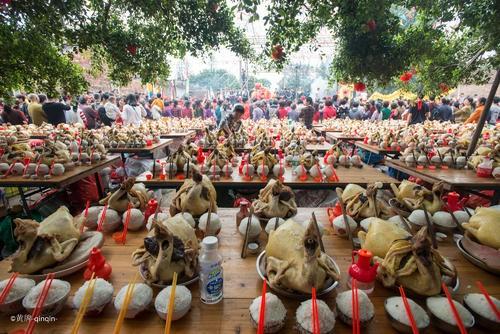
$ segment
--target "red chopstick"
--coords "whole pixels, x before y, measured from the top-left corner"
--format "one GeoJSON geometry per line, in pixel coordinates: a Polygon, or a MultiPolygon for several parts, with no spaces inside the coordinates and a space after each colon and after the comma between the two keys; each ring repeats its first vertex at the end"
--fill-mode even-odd
{"type": "Polygon", "coordinates": [[[126,237],[128,229],[131,213],[132,203],[129,202],[124,225],[124,229],[122,235],[122,242],[124,245],[126,241],[126,237]]]}
{"type": "Polygon", "coordinates": [[[39,295],[35,309],[34,309],[27,328],[25,332],[27,334],[32,334],[36,323],[36,319],[37,319],[41,312],[49,291],[53,280],[55,275],[53,274],[55,273],[49,273],[46,278],[41,294],[39,295]]]}
{"type": "MultiPolygon", "coordinates": [[[[483,285],[481,281],[476,281],[476,283],[480,291],[482,292],[490,306],[494,313],[496,314],[498,320],[499,318],[500,320],[500,313],[496,306],[493,302],[490,296],[483,285]]],[[[1,305],[1,300],[0,303],[1,305]]]]}
{"type": "Polygon", "coordinates": [[[417,326],[412,312],[407,298],[403,287],[401,286],[400,285],[399,289],[408,318],[409,318],[411,327],[414,334],[418,334],[419,332],[418,328],[417,326]]]}
{"type": "Polygon", "coordinates": [[[360,334],[359,313],[358,294],[357,283],[355,279],[352,279],[352,290],[351,288],[352,296],[352,322],[353,334],[360,334]]]}
{"type": "Polygon", "coordinates": [[[266,293],[267,283],[265,279],[263,281],[262,294],[259,315],[258,332],[256,333],[260,334],[264,334],[265,313],[266,301],[266,293]]]}
{"type": "Polygon", "coordinates": [[[97,231],[102,231],[102,227],[106,217],[106,213],[107,211],[108,205],[106,204],[103,209],[103,211],[100,219],[98,225],[97,231]]]}
{"type": "Polygon", "coordinates": [[[83,233],[85,223],[88,216],[88,212],[90,204],[90,200],[87,200],[86,205],[84,212],[84,219],[81,225],[80,226],[80,233],[83,233]]]}
{"type": "Polygon", "coordinates": [[[456,321],[459,328],[461,334],[466,334],[467,332],[460,316],[454,304],[453,300],[449,291],[447,287],[443,281],[442,283],[442,287],[443,291],[444,291],[449,303],[454,317],[456,321]]]}
{"type": "Polygon", "coordinates": [[[19,274],[20,273],[16,272],[12,274],[2,292],[0,295],[0,305],[3,304],[11,289],[15,281],[19,274]]]}
{"type": "Polygon", "coordinates": [[[320,326],[318,310],[317,303],[317,299],[316,290],[314,286],[312,289],[312,312],[313,330],[313,334],[320,334],[320,326]]]}

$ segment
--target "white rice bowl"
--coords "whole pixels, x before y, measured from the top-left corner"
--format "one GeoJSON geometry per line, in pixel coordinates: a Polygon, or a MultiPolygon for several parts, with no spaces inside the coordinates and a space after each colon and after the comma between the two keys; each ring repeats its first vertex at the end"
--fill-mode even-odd
{"type": "MultiPolygon", "coordinates": [[[[175,290],[174,311],[172,315],[172,320],[177,320],[185,316],[188,312],[191,307],[192,299],[192,295],[189,289],[181,285],[177,285],[175,290]]],[[[155,300],[155,308],[158,314],[161,318],[165,320],[167,315],[169,311],[169,304],[172,286],[168,286],[160,291],[157,296],[155,300]]]]}
{"type": "MultiPolygon", "coordinates": [[[[427,222],[424,211],[420,209],[417,209],[412,212],[408,218],[408,220],[412,223],[416,225],[422,226],[426,225],[427,222]]],[[[429,219],[432,223],[432,216],[429,212],[428,217],[429,219]]]]}
{"type": "Polygon", "coordinates": [[[448,212],[442,211],[438,211],[436,212],[435,212],[432,218],[432,221],[436,224],[445,227],[454,227],[455,225],[453,221],[453,219],[450,213],[448,212]]]}
{"type": "MultiPolygon", "coordinates": [[[[313,333],[312,322],[312,300],[306,300],[300,304],[296,312],[296,318],[300,333],[313,333]]],[[[335,325],[335,315],[324,301],[317,299],[318,316],[320,325],[320,333],[328,333],[332,332],[335,325]]]]}
{"type": "MultiPolygon", "coordinates": [[[[350,289],[339,294],[336,299],[336,305],[339,312],[340,319],[350,325],[352,324],[353,313],[352,312],[352,293],[350,289]]],[[[363,290],[358,289],[358,301],[360,318],[360,322],[362,326],[367,324],[374,316],[374,307],[367,294],[363,290]]]]}
{"type": "Polygon", "coordinates": [[[398,215],[391,217],[387,220],[393,223],[399,227],[404,230],[407,230],[407,226],[401,219],[398,215]]]}
{"type": "MultiPolygon", "coordinates": [[[[60,312],[65,304],[69,294],[71,286],[69,282],[57,279],[53,279],[49,290],[46,298],[43,305],[41,314],[48,316],[51,315],[53,316],[60,312]]],[[[22,303],[24,308],[30,313],[35,309],[39,296],[43,289],[46,280],[43,280],[31,289],[28,293],[24,298],[22,303]]]]}
{"type": "MultiPolygon", "coordinates": [[[[250,239],[254,239],[258,237],[260,234],[262,230],[259,219],[257,216],[253,215],[251,221],[250,227],[248,232],[248,236],[250,239]]],[[[238,229],[240,234],[244,237],[246,232],[249,217],[244,217],[246,218],[243,218],[238,229]]]]}
{"type": "Polygon", "coordinates": [[[454,211],[453,213],[460,224],[465,223],[466,223],[469,221],[470,217],[465,211],[457,210],[459,211],[454,211]]]}
{"type": "MultiPolygon", "coordinates": [[[[395,320],[407,326],[411,326],[403,301],[401,297],[396,296],[386,299],[384,304],[386,312],[395,320]]],[[[430,324],[430,319],[426,311],[419,305],[412,300],[407,298],[410,308],[415,320],[415,322],[418,328],[421,329],[427,328],[430,324]]]]}
{"type": "Polygon", "coordinates": [[[367,232],[371,224],[373,219],[377,217],[367,217],[369,218],[364,218],[364,219],[360,221],[360,225],[363,230],[367,232]]]}
{"type": "Polygon", "coordinates": [[[212,212],[211,214],[209,227],[209,231],[205,231],[207,227],[208,213],[204,213],[199,219],[199,223],[198,228],[203,231],[208,235],[215,235],[219,233],[221,228],[221,221],[218,215],[217,214],[212,212]]]}
{"type": "MultiPolygon", "coordinates": [[[[340,215],[335,218],[332,223],[335,231],[339,236],[342,236],[347,237],[346,225],[344,220],[343,215],[340,215]]],[[[351,230],[351,234],[357,228],[357,224],[355,220],[351,217],[347,215],[346,214],[347,220],[347,221],[351,230]]]]}
{"type": "MultiPolygon", "coordinates": [[[[436,296],[434,297],[428,297],[426,300],[426,304],[428,309],[434,316],[450,325],[454,326],[458,325],[457,324],[447,298],[445,297],[436,296]]],[[[472,314],[461,304],[453,299],[453,301],[456,309],[460,316],[465,327],[469,328],[474,325],[474,318],[472,314]]]]}
{"type": "MultiPolygon", "coordinates": [[[[141,211],[141,210],[134,208],[132,208],[130,214],[130,219],[128,227],[128,229],[132,231],[136,231],[142,228],[144,223],[144,215],[141,211]]],[[[124,224],[128,213],[124,212],[122,216],[123,224],[124,224]]]]}
{"type": "MultiPolygon", "coordinates": [[[[13,314],[20,312],[23,310],[22,300],[35,285],[35,281],[31,279],[25,278],[17,277],[14,282],[4,301],[4,303],[0,304],[0,313],[13,314]]],[[[8,283],[9,279],[7,279],[0,282],[0,294],[2,293],[8,283]]]]}
{"type": "MultiPolygon", "coordinates": [[[[159,222],[167,220],[169,218],[169,214],[164,212],[159,212],[157,216],[157,221],[159,222]]],[[[151,230],[153,224],[154,214],[153,214],[148,217],[148,218],[146,226],[148,231],[151,230]]]]}
{"type": "MultiPolygon", "coordinates": [[[[95,283],[94,290],[92,297],[87,307],[87,312],[91,311],[95,311],[98,313],[112,300],[113,296],[114,289],[111,283],[101,278],[97,278],[95,283]]],[[[73,305],[75,309],[79,309],[89,285],[90,281],[86,281],[76,292],[73,299],[73,305]]]]}
{"type": "Polygon", "coordinates": [[[182,216],[189,224],[193,229],[196,227],[196,223],[191,213],[187,212],[181,212],[176,215],[177,216],[182,216]]]}
{"type": "MultiPolygon", "coordinates": [[[[481,293],[471,293],[464,296],[464,303],[473,311],[483,317],[493,322],[500,323],[496,315],[490,306],[484,295],[481,293]]],[[[500,300],[492,296],[489,296],[495,305],[497,309],[500,309],[500,300]]]]}
{"type": "MultiPolygon", "coordinates": [[[[101,211],[102,211],[103,207],[104,206],[93,206],[88,208],[88,214],[84,224],[86,228],[92,229],[96,229],[98,225],[98,216],[101,211]]],[[[84,213],[85,212],[82,212],[82,217],[84,213]]]]}
{"type": "MultiPolygon", "coordinates": [[[[274,333],[280,330],[284,325],[287,311],[284,305],[279,298],[275,295],[271,293],[266,293],[265,304],[266,302],[264,322],[264,333],[274,333]]],[[[257,328],[259,323],[260,315],[261,295],[253,300],[249,308],[252,325],[257,328]]]]}
{"type": "Polygon", "coordinates": [[[268,235],[273,229],[274,231],[275,224],[276,226],[276,228],[282,225],[286,221],[282,218],[278,217],[272,217],[274,218],[270,218],[267,223],[265,229],[265,231],[268,235]],[[276,224],[276,220],[276,219],[278,220],[276,224]]]}
{"type": "MultiPolygon", "coordinates": [[[[153,290],[147,285],[143,283],[136,283],[127,310],[125,317],[128,318],[134,318],[138,314],[148,308],[152,301],[153,297],[153,290]]],[[[128,285],[124,285],[120,290],[116,296],[114,302],[114,306],[117,311],[120,311],[124,301],[127,290],[128,285]]]]}

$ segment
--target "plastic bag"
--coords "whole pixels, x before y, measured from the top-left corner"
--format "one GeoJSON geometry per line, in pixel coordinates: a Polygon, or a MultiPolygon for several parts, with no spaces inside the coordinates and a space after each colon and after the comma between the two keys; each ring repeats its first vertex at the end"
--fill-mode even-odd
{"type": "Polygon", "coordinates": [[[152,171],[154,161],[151,159],[136,157],[128,157],[126,160],[125,165],[125,169],[127,176],[132,177],[138,176],[139,175],[147,171],[152,171]]]}

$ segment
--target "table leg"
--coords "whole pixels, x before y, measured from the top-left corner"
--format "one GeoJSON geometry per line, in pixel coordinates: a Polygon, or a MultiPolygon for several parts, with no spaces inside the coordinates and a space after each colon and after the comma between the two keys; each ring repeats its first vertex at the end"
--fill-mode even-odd
{"type": "Polygon", "coordinates": [[[104,196],[104,194],[100,180],[98,172],[97,172],[93,175],[95,176],[96,184],[98,192],[99,199],[102,199],[104,196]]]}
{"type": "Polygon", "coordinates": [[[29,206],[27,202],[26,197],[22,188],[23,187],[18,187],[19,195],[20,193],[21,201],[22,205],[24,214],[28,217],[30,216],[30,211],[29,206]]]}
{"type": "Polygon", "coordinates": [[[498,189],[497,188],[494,192],[493,196],[491,200],[491,205],[498,205],[500,201],[500,190],[498,189]]]}

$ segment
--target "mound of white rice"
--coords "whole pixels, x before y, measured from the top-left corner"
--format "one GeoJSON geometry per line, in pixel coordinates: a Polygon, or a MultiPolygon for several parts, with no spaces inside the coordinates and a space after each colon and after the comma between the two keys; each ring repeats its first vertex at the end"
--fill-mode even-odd
{"type": "MultiPolygon", "coordinates": [[[[92,310],[110,302],[113,296],[113,292],[114,290],[112,284],[105,280],[101,278],[97,278],[96,283],[95,281],[94,291],[88,307],[89,310],[92,310]]],[[[74,296],[73,300],[73,304],[75,308],[79,308],[82,303],[90,281],[86,281],[77,291],[74,296]]]]}
{"type": "MultiPolygon", "coordinates": [[[[31,289],[35,286],[35,281],[31,279],[17,277],[14,282],[4,301],[5,304],[17,300],[24,297],[29,291],[31,289]]],[[[9,279],[7,279],[0,282],[0,296],[7,285],[9,279]]]]}
{"type": "MultiPolygon", "coordinates": [[[[184,286],[177,285],[175,290],[174,309],[174,314],[179,313],[183,313],[191,307],[192,297],[190,290],[184,286]]],[[[159,292],[155,300],[155,309],[162,313],[168,313],[168,310],[172,286],[168,286],[159,292]]]]}
{"type": "MultiPolygon", "coordinates": [[[[265,310],[265,327],[273,327],[278,326],[283,324],[286,316],[286,309],[284,305],[279,298],[275,295],[271,293],[266,293],[266,297],[265,301],[266,305],[265,310]]],[[[260,317],[260,309],[261,301],[262,297],[260,296],[253,300],[249,308],[250,313],[253,320],[257,323],[259,323],[260,317]]]]}
{"type": "MultiPolygon", "coordinates": [[[[128,310],[138,310],[140,311],[146,309],[151,303],[153,296],[153,292],[151,288],[147,285],[143,283],[137,283],[134,288],[128,308],[128,310]]],[[[114,303],[115,309],[120,310],[123,304],[127,290],[128,284],[121,288],[116,297],[114,303]]]]}
{"type": "MultiPolygon", "coordinates": [[[[464,302],[475,312],[483,317],[495,322],[500,322],[483,294],[479,293],[469,293],[464,298],[464,302]]],[[[500,309],[500,300],[492,296],[490,296],[497,309],[500,309]]]]}
{"type": "MultiPolygon", "coordinates": [[[[62,298],[67,295],[70,289],[70,283],[62,280],[54,279],[52,282],[46,298],[43,305],[44,306],[52,304],[58,301],[62,298]]],[[[30,290],[23,300],[23,306],[26,308],[34,308],[43,289],[46,280],[43,280],[30,290]]]]}
{"type": "MultiPolygon", "coordinates": [[[[320,326],[320,333],[330,333],[333,329],[335,325],[335,316],[328,306],[324,301],[318,299],[317,302],[318,314],[320,326]]],[[[303,328],[309,332],[313,333],[312,322],[312,300],[308,300],[301,303],[296,312],[296,319],[298,324],[303,328]]]]}
{"type": "MultiPolygon", "coordinates": [[[[426,303],[428,310],[438,318],[442,320],[451,325],[457,326],[455,318],[450,305],[446,297],[441,297],[437,296],[427,298],[426,303]]],[[[453,302],[465,327],[471,327],[474,323],[474,317],[463,305],[456,301],[453,302]]]]}
{"type": "MultiPolygon", "coordinates": [[[[401,297],[389,297],[385,302],[385,308],[387,312],[391,315],[391,317],[403,324],[409,326],[411,326],[403,301],[401,297]]],[[[407,299],[416,324],[418,328],[426,328],[430,323],[430,319],[425,310],[411,299],[407,299]]]]}
{"type": "MultiPolygon", "coordinates": [[[[374,317],[374,307],[367,294],[363,291],[358,289],[358,303],[359,307],[360,321],[367,321],[374,317]]],[[[351,290],[350,290],[339,293],[336,299],[336,304],[340,312],[352,320],[353,315],[352,312],[352,294],[351,290]]]]}

